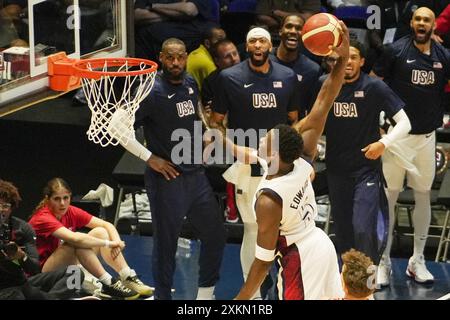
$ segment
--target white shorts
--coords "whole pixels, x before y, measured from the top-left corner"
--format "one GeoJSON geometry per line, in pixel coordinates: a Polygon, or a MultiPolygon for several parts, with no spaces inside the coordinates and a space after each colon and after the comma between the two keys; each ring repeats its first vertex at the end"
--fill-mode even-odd
{"type": "Polygon", "coordinates": [[[414,171],[402,164],[399,156],[393,155],[386,150],[385,154],[382,159],[383,161],[383,172],[387,183],[388,189],[395,190],[403,190],[405,174],[407,179],[407,185],[411,188],[418,191],[430,191],[435,175],[436,157],[435,153],[436,147],[436,136],[434,131],[433,133],[418,135],[409,135],[405,138],[400,140],[397,144],[400,155],[403,148],[403,154],[415,168],[414,171]]]}
{"type": "Polygon", "coordinates": [[[282,244],[284,237],[280,237],[281,248],[279,248],[280,257],[277,259],[279,266],[278,280],[277,284],[278,290],[278,295],[280,300],[292,300],[296,299],[307,300],[320,300],[326,298],[338,298],[344,296],[335,247],[329,238],[321,229],[315,227],[310,233],[299,241],[284,249],[282,244]]]}

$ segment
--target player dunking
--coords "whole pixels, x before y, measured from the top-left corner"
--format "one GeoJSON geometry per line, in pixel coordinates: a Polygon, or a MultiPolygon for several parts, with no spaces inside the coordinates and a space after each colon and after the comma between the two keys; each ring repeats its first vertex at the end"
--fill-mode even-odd
{"type": "MultiPolygon", "coordinates": [[[[225,129],[223,124],[224,118],[228,113],[228,129],[241,129],[251,134],[251,130],[269,130],[279,123],[295,122],[297,120],[299,103],[299,93],[297,76],[292,70],[277,63],[270,61],[268,57],[272,47],[270,34],[263,28],[254,28],[248,32],[246,45],[250,58],[221,72],[218,81],[221,91],[214,99],[212,107],[211,127],[225,129]]],[[[252,200],[257,186],[261,178],[261,168],[256,164],[252,165],[234,164],[224,175],[225,179],[236,185],[236,201],[244,226],[244,233],[241,251],[241,263],[244,279],[246,279],[252,262],[256,243],[257,227],[252,207],[252,200]]],[[[254,134],[254,141],[236,141],[242,145],[256,147],[258,143],[258,136],[254,134]]],[[[260,296],[258,291],[255,296],[260,296]]]]}
{"type": "Polygon", "coordinates": [[[286,125],[278,125],[262,139],[257,154],[256,150],[236,145],[227,139],[227,145],[232,149],[234,154],[244,158],[248,162],[259,161],[265,170],[253,201],[254,215],[256,212],[257,230],[257,240],[254,258],[246,282],[235,299],[251,299],[257,291],[276,257],[279,265],[278,282],[278,294],[280,299],[319,299],[325,296],[343,296],[336,253],[332,243],[326,234],[315,226],[314,218],[318,213],[310,178],[313,171],[311,164],[299,156],[303,156],[310,160],[315,154],[318,140],[322,133],[328,113],[343,83],[344,72],[349,53],[349,37],[347,27],[340,21],[343,40],[340,46],[334,49],[339,57],[337,64],[324,83],[309,115],[296,125],[294,129],[286,125]]]}

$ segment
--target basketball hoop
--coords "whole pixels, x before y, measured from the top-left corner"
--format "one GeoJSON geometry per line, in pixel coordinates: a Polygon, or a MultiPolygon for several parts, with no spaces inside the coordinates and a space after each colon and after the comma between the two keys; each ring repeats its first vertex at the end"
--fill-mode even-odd
{"type": "Polygon", "coordinates": [[[99,58],[79,60],[68,58],[65,53],[58,53],[48,58],[50,82],[50,88],[56,91],[66,91],[78,88],[81,84],[90,109],[92,113],[90,126],[87,132],[89,140],[103,147],[120,144],[127,145],[130,140],[136,140],[133,126],[135,119],[135,113],[140,103],[151,91],[155,78],[158,65],[153,61],[135,58],[99,58]]]}

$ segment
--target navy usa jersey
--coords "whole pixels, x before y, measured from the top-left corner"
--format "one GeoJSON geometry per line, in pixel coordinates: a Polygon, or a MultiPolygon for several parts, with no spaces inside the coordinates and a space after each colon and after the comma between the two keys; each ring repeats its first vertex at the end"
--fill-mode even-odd
{"type": "Polygon", "coordinates": [[[411,36],[405,36],[386,48],[384,53],[373,67],[373,71],[379,76],[384,77],[386,82],[401,98],[405,103],[405,110],[410,120],[412,128],[410,134],[425,134],[433,131],[442,125],[443,110],[444,102],[444,88],[450,77],[450,54],[445,48],[433,41],[431,43],[431,50],[430,55],[423,54],[414,44],[411,36]]]}
{"type": "Polygon", "coordinates": [[[292,70],[279,64],[274,62],[270,62],[270,69],[267,74],[257,73],[250,69],[248,59],[236,65],[226,69],[220,72],[218,82],[220,90],[213,100],[213,110],[218,113],[223,114],[228,114],[228,127],[232,129],[264,129],[269,130],[279,123],[287,123],[288,119],[288,112],[298,110],[299,102],[298,78],[292,70]]]}
{"type": "MultiPolygon", "coordinates": [[[[380,140],[379,123],[379,116],[381,111],[384,111],[388,117],[392,118],[404,105],[403,101],[382,81],[378,79],[370,77],[366,73],[361,72],[359,79],[352,83],[344,84],[338,96],[335,100],[332,108],[328,115],[325,129],[327,141],[326,154],[326,164],[328,170],[336,172],[354,172],[364,167],[368,166],[375,167],[380,165],[380,159],[374,160],[367,159],[361,149],[374,142],[380,140]]],[[[322,83],[326,76],[320,78],[322,83]]]]}
{"type": "MultiPolygon", "coordinates": [[[[185,161],[177,167],[182,171],[187,171],[195,169],[201,166],[201,159],[195,159],[194,154],[195,147],[194,142],[195,121],[199,119],[197,112],[198,110],[198,88],[194,79],[186,73],[182,84],[175,85],[166,80],[160,71],[156,76],[155,82],[151,92],[141,104],[136,114],[136,126],[144,125],[144,134],[147,144],[147,148],[156,155],[168,161],[172,161],[171,156],[173,148],[179,144],[183,139],[178,135],[172,142],[172,135],[176,129],[184,138],[189,140],[191,146],[189,155],[180,154],[185,161]]],[[[197,134],[202,134],[201,125],[197,134]]],[[[202,143],[200,138],[200,149],[202,143]]]]}
{"type": "Polygon", "coordinates": [[[313,92],[311,89],[315,87],[319,78],[321,74],[321,70],[319,65],[306,56],[300,53],[299,54],[296,60],[288,63],[281,61],[276,55],[276,47],[269,56],[272,61],[276,62],[292,69],[295,73],[299,82],[299,104],[300,109],[298,110],[299,114],[299,119],[304,117],[309,110],[311,109],[313,100],[311,100],[313,92]]]}

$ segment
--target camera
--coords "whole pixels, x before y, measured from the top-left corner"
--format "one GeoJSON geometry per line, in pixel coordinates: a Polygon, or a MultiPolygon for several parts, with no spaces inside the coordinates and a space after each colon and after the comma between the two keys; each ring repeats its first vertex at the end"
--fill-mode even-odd
{"type": "Polygon", "coordinates": [[[11,256],[15,256],[18,250],[18,246],[15,242],[3,243],[0,242],[0,251],[6,252],[5,253],[5,254],[11,257],[11,256]]]}
{"type": "Polygon", "coordinates": [[[18,245],[14,242],[11,242],[11,230],[9,224],[2,223],[4,224],[0,224],[0,251],[6,252],[5,253],[9,256],[13,256],[17,253],[18,249],[18,245]]]}

